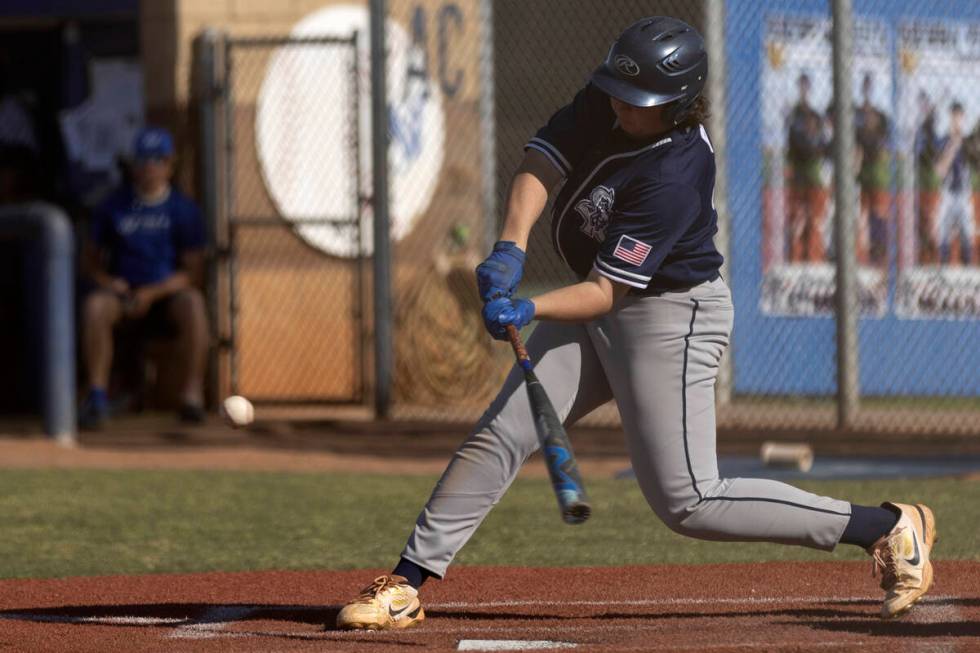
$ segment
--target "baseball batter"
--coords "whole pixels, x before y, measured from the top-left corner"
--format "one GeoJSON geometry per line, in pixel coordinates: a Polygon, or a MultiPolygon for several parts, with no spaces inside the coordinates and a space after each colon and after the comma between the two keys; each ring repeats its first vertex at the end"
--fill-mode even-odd
{"type": "MultiPolygon", "coordinates": [[[[935,536],[934,516],[926,506],[889,503],[870,508],[816,495],[770,480],[720,478],[716,461],[714,387],[721,357],[728,343],[734,315],[729,291],[718,271],[723,260],[715,248],[716,216],[712,203],[715,169],[712,145],[703,125],[709,107],[701,94],[708,69],[703,40],[693,28],[674,18],[652,17],[630,26],[617,40],[586,86],[529,141],[523,162],[511,185],[501,239],[476,271],[486,326],[493,337],[505,340],[505,325],[526,326],[533,318],[541,321],[527,344],[538,375],[564,422],[572,423],[612,398],[617,401],[636,477],[651,508],[666,525],[683,535],[717,541],[768,541],[831,550],[840,542],[861,546],[871,554],[887,594],[881,614],[889,618],[905,612],[929,589],[933,578],[929,555],[935,536]],[[551,189],[559,188],[552,221],[553,247],[582,281],[530,299],[516,298],[530,229],[544,209],[551,189]]],[[[392,574],[380,577],[338,613],[337,626],[350,629],[405,628],[425,619],[417,590],[428,577],[442,577],[456,554],[499,500],[538,443],[521,372],[515,365],[495,400],[454,456],[427,503],[392,574]]]]}

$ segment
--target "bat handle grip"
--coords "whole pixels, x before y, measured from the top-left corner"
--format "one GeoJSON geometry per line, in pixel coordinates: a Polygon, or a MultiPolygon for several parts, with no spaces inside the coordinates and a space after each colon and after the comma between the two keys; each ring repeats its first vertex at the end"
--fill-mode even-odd
{"type": "Polygon", "coordinates": [[[509,339],[520,366],[527,370],[531,369],[531,361],[517,329],[514,325],[507,325],[506,328],[509,339]]]}

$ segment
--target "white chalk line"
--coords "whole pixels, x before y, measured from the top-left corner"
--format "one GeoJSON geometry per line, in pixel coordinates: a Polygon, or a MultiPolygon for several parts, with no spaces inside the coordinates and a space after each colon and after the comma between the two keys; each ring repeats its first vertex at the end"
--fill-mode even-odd
{"type": "Polygon", "coordinates": [[[477,640],[466,639],[458,641],[457,650],[462,651],[501,651],[559,649],[575,648],[580,644],[568,642],[545,640],[477,640]]]}
{"type": "MultiPolygon", "coordinates": [[[[519,599],[502,601],[423,603],[423,608],[436,610],[443,609],[511,607],[562,607],[569,606],[592,607],[632,606],[637,607],[649,606],[653,607],[661,606],[706,605],[718,604],[727,605],[759,605],[789,603],[813,604],[831,602],[842,602],[849,603],[881,600],[881,596],[866,596],[794,597],[749,597],[727,598],[672,598],[621,600],[555,600],[519,599]]],[[[920,603],[948,602],[956,599],[956,596],[932,596],[923,598],[920,603]]]]}
{"type": "Polygon", "coordinates": [[[861,648],[872,643],[864,640],[818,641],[808,641],[803,645],[799,639],[792,640],[733,643],[703,643],[679,645],[672,643],[665,643],[653,649],[650,644],[632,645],[626,645],[614,644],[617,651],[710,651],[719,650],[728,651],[733,649],[771,651],[778,649],[790,649],[794,651],[818,649],[838,649],[850,652],[861,648]]]}
{"type": "Polygon", "coordinates": [[[152,626],[185,623],[192,620],[188,618],[171,618],[124,616],[115,616],[111,617],[58,615],[49,615],[26,613],[9,613],[0,615],[0,619],[46,623],[110,625],[152,626]]]}
{"type": "Polygon", "coordinates": [[[906,618],[912,623],[953,623],[965,620],[963,613],[956,604],[952,597],[924,597],[906,618]]]}
{"type": "Polygon", "coordinates": [[[180,639],[206,639],[226,636],[224,630],[229,623],[243,620],[251,614],[255,612],[257,608],[253,606],[216,606],[210,608],[200,617],[196,619],[191,623],[180,626],[169,634],[167,638],[180,639]]]}
{"type": "MultiPolygon", "coordinates": [[[[926,596],[906,618],[909,623],[923,624],[944,623],[957,623],[966,621],[964,612],[951,600],[930,600],[926,596]]],[[[954,642],[943,642],[941,637],[936,637],[941,641],[925,642],[909,642],[904,648],[910,653],[955,653],[958,649],[958,644],[954,642]]]]}

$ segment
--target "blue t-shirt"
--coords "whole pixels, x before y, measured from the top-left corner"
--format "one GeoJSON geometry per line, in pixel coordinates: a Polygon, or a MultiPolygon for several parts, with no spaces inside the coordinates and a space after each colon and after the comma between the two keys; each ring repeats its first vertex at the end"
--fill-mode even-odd
{"type": "Polygon", "coordinates": [[[572,103],[558,111],[526,146],[544,153],[563,175],[565,183],[554,204],[552,226],[553,243],[561,258],[583,279],[593,270],[617,282],[632,286],[637,294],[650,294],[694,286],[717,277],[723,260],[712,241],[717,229],[717,218],[712,199],[715,176],[714,152],[704,128],[678,128],[652,141],[637,141],[619,129],[607,96],[590,84],[578,93],[572,103]]]}
{"type": "Polygon", "coordinates": [[[94,213],[91,228],[91,235],[95,243],[110,253],[109,273],[126,280],[131,286],[136,287],[157,283],[174,274],[178,269],[180,256],[187,251],[201,249],[206,245],[204,225],[198,208],[190,199],[172,188],[165,199],[155,204],[145,204],[131,188],[123,187],[112,194],[94,213]]]}

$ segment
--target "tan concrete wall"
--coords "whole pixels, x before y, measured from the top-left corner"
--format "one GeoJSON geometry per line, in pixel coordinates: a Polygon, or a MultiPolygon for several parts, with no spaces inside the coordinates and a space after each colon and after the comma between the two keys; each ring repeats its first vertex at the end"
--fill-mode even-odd
{"type": "Polygon", "coordinates": [[[322,6],[323,2],[307,0],[143,0],[140,6],[140,31],[145,82],[145,95],[148,121],[168,127],[176,134],[180,155],[177,176],[182,186],[193,193],[196,179],[196,122],[189,103],[192,91],[193,45],[196,37],[210,26],[234,36],[284,34],[312,7],[322,6]]]}
{"type": "Polygon", "coordinates": [[[175,71],[177,82],[177,102],[182,104],[187,102],[190,92],[193,40],[205,29],[210,27],[222,30],[232,36],[286,35],[290,29],[306,12],[305,5],[312,4],[320,5],[325,3],[310,3],[291,0],[176,0],[178,14],[177,39],[180,45],[175,71]]]}

